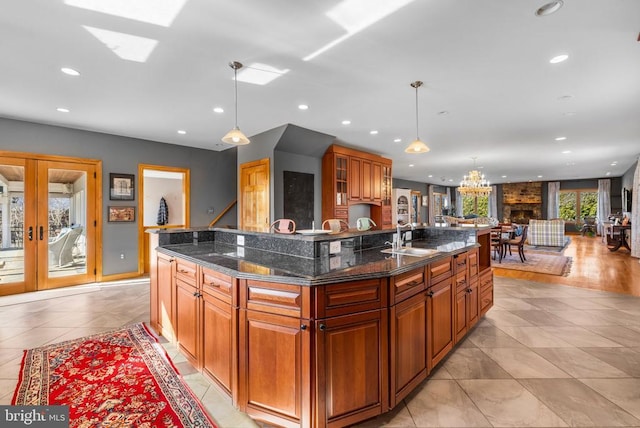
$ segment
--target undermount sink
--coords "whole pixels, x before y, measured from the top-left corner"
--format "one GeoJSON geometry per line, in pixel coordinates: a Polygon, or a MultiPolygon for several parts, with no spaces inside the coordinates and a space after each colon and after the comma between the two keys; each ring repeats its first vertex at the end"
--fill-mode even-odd
{"type": "Polygon", "coordinates": [[[383,253],[393,254],[400,255],[406,255],[410,256],[421,257],[433,255],[440,252],[438,250],[432,249],[421,248],[409,247],[402,247],[404,248],[398,249],[387,248],[380,251],[383,253]]]}

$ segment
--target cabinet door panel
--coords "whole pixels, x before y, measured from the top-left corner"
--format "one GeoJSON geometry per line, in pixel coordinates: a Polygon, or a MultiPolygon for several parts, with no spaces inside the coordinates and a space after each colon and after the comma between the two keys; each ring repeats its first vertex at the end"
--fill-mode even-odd
{"type": "Polygon", "coordinates": [[[468,290],[468,318],[469,328],[473,327],[478,321],[479,309],[479,284],[477,279],[470,282],[470,286],[468,290]]]}
{"type": "Polygon", "coordinates": [[[467,307],[467,294],[466,290],[457,292],[455,302],[455,339],[456,343],[462,339],[466,333],[468,324],[467,318],[468,314],[467,307]]]}
{"type": "Polygon", "coordinates": [[[391,308],[391,323],[390,327],[391,345],[390,365],[392,369],[391,378],[391,387],[392,395],[390,404],[392,407],[401,400],[420,382],[427,377],[427,303],[424,295],[421,293],[396,305],[391,308]]]}
{"type": "Polygon", "coordinates": [[[158,316],[158,333],[171,341],[175,340],[173,309],[175,289],[174,284],[174,259],[169,256],[159,253],[157,259],[157,292],[158,306],[157,310],[158,316]]]}
{"type": "MultiPolygon", "coordinates": [[[[244,366],[241,370],[241,382],[245,389],[241,408],[246,408],[246,412],[262,419],[277,421],[267,415],[303,425],[303,414],[308,418],[308,404],[310,400],[310,372],[308,366],[302,362],[310,360],[310,340],[309,329],[302,330],[300,319],[248,310],[241,310],[241,323],[243,327],[241,347],[244,353],[244,366]]],[[[284,424],[281,419],[277,424],[284,424]]]]}
{"type": "Polygon", "coordinates": [[[319,418],[326,420],[328,424],[339,419],[338,425],[342,426],[374,416],[386,411],[388,406],[387,397],[388,393],[387,380],[387,310],[380,310],[316,321],[317,359],[318,380],[319,391],[325,391],[318,399],[319,418]]]}
{"type": "Polygon", "coordinates": [[[176,284],[176,338],[179,349],[183,351],[188,360],[197,368],[200,368],[198,334],[199,334],[198,323],[198,307],[200,303],[196,288],[177,279],[176,284]]]}
{"type": "Polygon", "coordinates": [[[234,371],[236,365],[234,361],[236,352],[236,339],[233,333],[234,329],[234,312],[229,304],[205,293],[203,296],[202,333],[203,340],[202,353],[203,371],[215,380],[230,394],[232,394],[234,371]]]}
{"type": "Polygon", "coordinates": [[[383,181],[382,172],[382,164],[376,162],[372,162],[372,171],[371,175],[372,179],[371,187],[372,185],[372,199],[375,201],[382,201],[382,179],[383,181]]]}
{"type": "Polygon", "coordinates": [[[349,160],[348,183],[349,187],[349,200],[362,200],[362,160],[359,158],[350,157],[349,160]]]}
{"type": "Polygon", "coordinates": [[[371,161],[366,160],[362,160],[361,166],[362,194],[362,200],[369,201],[373,199],[372,192],[372,166],[371,161]]]}
{"type": "Polygon", "coordinates": [[[429,369],[431,370],[436,364],[443,359],[452,348],[454,340],[453,321],[454,310],[453,305],[453,297],[454,293],[452,279],[449,278],[431,287],[428,292],[429,300],[428,312],[429,320],[429,342],[428,353],[430,361],[429,369]]]}

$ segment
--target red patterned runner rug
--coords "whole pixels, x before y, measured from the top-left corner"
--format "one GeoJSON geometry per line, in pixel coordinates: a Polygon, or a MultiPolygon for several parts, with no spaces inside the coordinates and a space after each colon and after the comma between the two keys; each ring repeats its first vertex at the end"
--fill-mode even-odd
{"type": "Polygon", "coordinates": [[[164,350],[144,324],[138,323],[117,330],[25,351],[17,387],[12,401],[12,405],[69,405],[70,427],[216,427],[180,376],[164,350]]]}

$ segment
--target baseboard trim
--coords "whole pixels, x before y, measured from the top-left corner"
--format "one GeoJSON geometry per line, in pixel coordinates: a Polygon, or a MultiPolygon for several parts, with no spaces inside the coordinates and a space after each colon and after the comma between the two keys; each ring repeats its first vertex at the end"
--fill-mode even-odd
{"type": "Polygon", "coordinates": [[[108,275],[104,275],[100,278],[99,282],[106,282],[123,280],[135,278],[143,277],[146,275],[142,275],[136,271],[137,272],[130,272],[115,274],[108,275]]]}

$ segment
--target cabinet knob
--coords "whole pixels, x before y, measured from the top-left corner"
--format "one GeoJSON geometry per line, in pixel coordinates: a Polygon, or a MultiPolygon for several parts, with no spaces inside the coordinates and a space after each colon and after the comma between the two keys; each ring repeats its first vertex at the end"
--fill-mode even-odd
{"type": "Polygon", "coordinates": [[[433,292],[435,291],[429,290],[427,294],[428,297],[433,297],[435,293],[433,292]]]}
{"type": "Polygon", "coordinates": [[[325,331],[326,330],[326,326],[325,324],[321,324],[320,323],[319,328],[321,331],[325,331]]]}
{"type": "Polygon", "coordinates": [[[302,324],[300,327],[300,329],[304,331],[307,330],[307,326],[306,324],[302,324]]]}
{"type": "Polygon", "coordinates": [[[473,290],[470,288],[469,287],[466,291],[469,293],[471,293],[473,290]]]}

